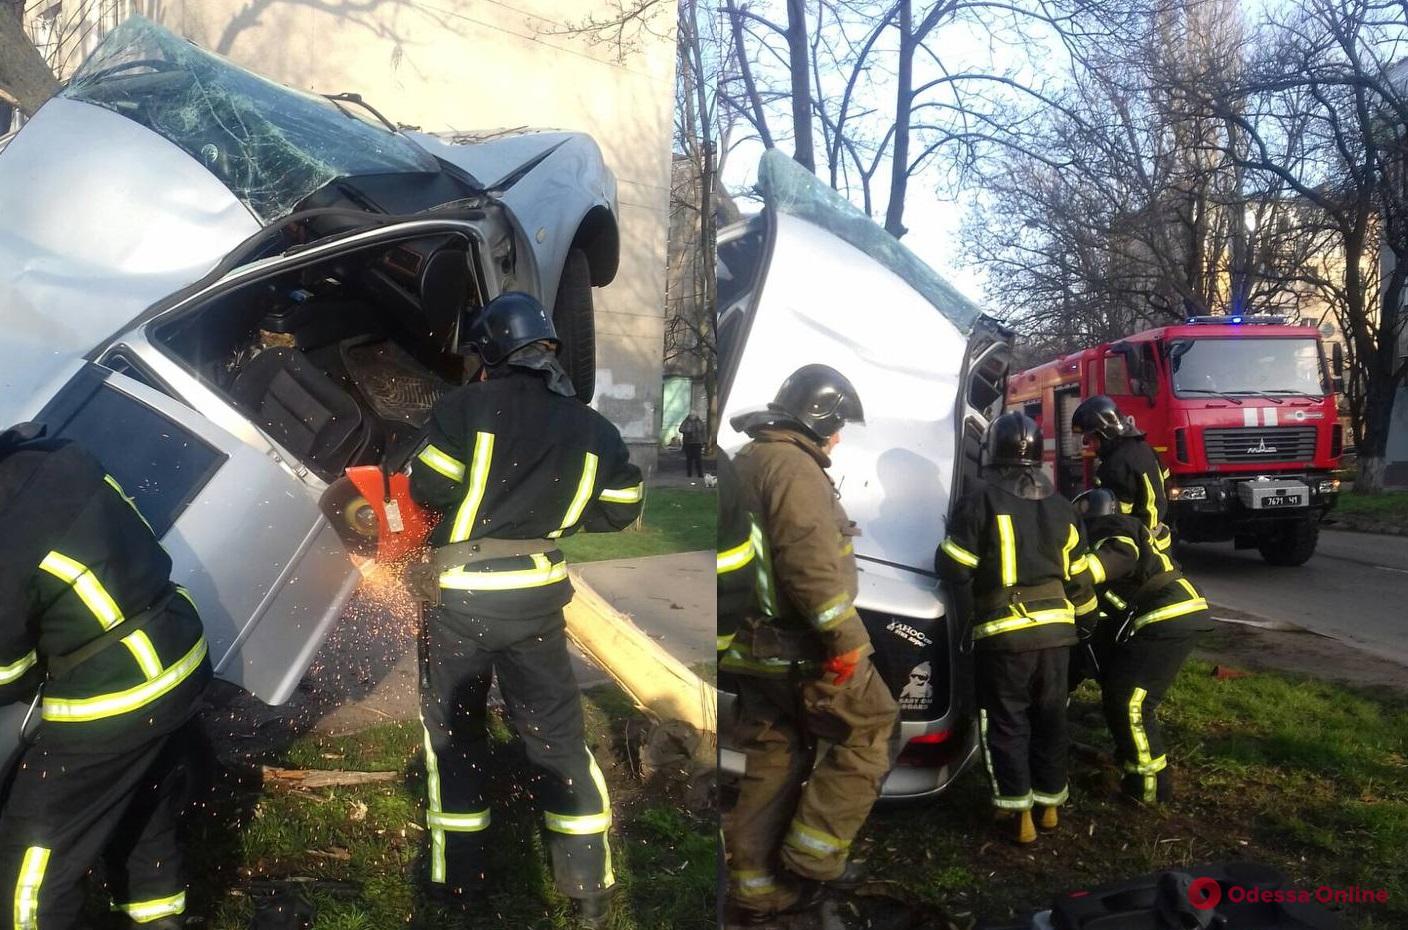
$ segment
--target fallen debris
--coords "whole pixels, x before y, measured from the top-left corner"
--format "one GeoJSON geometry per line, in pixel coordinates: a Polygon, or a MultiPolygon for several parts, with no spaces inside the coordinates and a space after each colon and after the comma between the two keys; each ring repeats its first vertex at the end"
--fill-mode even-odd
{"type": "Polygon", "coordinates": [[[287,769],[269,766],[263,766],[261,770],[265,785],[272,784],[293,788],[316,788],[350,786],[394,782],[400,777],[400,772],[371,772],[299,769],[287,769]]]}

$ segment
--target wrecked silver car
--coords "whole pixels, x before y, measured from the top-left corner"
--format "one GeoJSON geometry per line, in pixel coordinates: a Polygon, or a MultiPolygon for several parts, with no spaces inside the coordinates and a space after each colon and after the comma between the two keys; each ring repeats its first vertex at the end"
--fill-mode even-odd
{"type": "Polygon", "coordinates": [[[237,67],[138,16],[111,33],[62,92],[0,146],[0,424],[39,419],[55,435],[82,440],[135,499],[175,561],[173,580],[189,589],[200,607],[217,674],[273,704],[288,699],[359,579],[344,546],[361,531],[342,474],[351,465],[401,469],[434,400],[473,374],[454,350],[462,313],[509,289],[531,292],[553,309],[564,360],[581,398],[591,399],[594,367],[593,289],[613,280],[619,256],[614,179],[590,136],[558,132],[523,132],[471,139],[400,130],[351,94],[329,99],[292,90],[237,67]]]}

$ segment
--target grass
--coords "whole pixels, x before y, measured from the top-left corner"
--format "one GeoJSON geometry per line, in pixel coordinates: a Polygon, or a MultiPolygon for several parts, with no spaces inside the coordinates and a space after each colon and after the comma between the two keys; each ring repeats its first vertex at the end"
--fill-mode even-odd
{"type": "Polygon", "coordinates": [[[1340,494],[1335,510],[1331,513],[1359,516],[1390,522],[1408,523],[1408,491],[1390,491],[1377,494],[1366,494],[1353,491],[1348,491],[1340,494]]]}
{"type": "Polygon", "coordinates": [[[561,547],[570,562],[577,563],[610,559],[631,558],[713,549],[716,542],[717,496],[712,490],[660,489],[648,489],[641,525],[618,533],[600,534],[579,533],[562,541],[561,547]]]}
{"type": "MultiPolygon", "coordinates": [[[[306,736],[261,761],[285,767],[397,772],[394,783],[315,790],[261,788],[257,774],[230,775],[192,826],[195,873],[192,885],[192,913],[206,915],[210,930],[245,930],[259,894],[266,888],[290,889],[317,908],[315,930],[451,929],[447,915],[420,901],[424,777],[419,724],[392,723],[347,737],[306,736]]],[[[588,740],[606,776],[613,801],[613,864],[620,884],[610,930],[702,930],[713,927],[716,843],[714,819],[685,811],[678,784],[660,774],[648,783],[632,770],[621,749],[628,729],[640,730],[629,700],[611,685],[585,693],[588,740]]],[[[489,906],[469,926],[555,930],[572,926],[570,903],[554,890],[538,813],[523,787],[531,778],[520,744],[503,721],[495,717],[489,906]]]]}
{"type": "MultiPolygon", "coordinates": [[[[979,765],[959,779],[948,795],[927,807],[880,810],[872,817],[861,853],[886,877],[899,881],[910,898],[953,913],[999,920],[1048,905],[1060,893],[1173,867],[1230,860],[1260,861],[1282,869],[1295,887],[1313,889],[1322,884],[1388,889],[1389,903],[1348,905],[1345,925],[1367,930],[1408,927],[1408,749],[1408,702],[1402,695],[1361,693],[1318,681],[1267,673],[1223,681],[1212,677],[1209,663],[1189,661],[1160,711],[1179,793],[1175,803],[1153,811],[1116,800],[1117,772],[1073,755],[1071,803],[1064,811],[1061,832],[1021,850],[994,834],[987,802],[987,782],[979,765]]],[[[1073,698],[1071,716],[1075,739],[1111,751],[1094,686],[1088,683],[1073,698]]]]}

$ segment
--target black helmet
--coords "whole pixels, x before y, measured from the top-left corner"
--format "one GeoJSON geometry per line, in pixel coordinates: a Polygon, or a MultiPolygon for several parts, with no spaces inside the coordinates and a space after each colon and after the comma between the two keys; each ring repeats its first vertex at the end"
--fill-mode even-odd
{"type": "Polygon", "coordinates": [[[1086,491],[1074,498],[1073,503],[1080,516],[1085,519],[1091,519],[1109,516],[1120,512],[1117,498],[1115,494],[1106,488],[1095,488],[1086,491]]]}
{"type": "Polygon", "coordinates": [[[1014,411],[1000,416],[989,425],[984,440],[985,464],[991,466],[1037,466],[1041,464],[1044,442],[1040,428],[1033,419],[1020,412],[1014,411]]]}
{"type": "Polygon", "coordinates": [[[784,414],[820,442],[838,432],[847,422],[864,423],[864,414],[860,400],[853,386],[845,376],[831,367],[820,364],[811,364],[798,369],[783,382],[774,399],[768,406],[771,411],[784,414]]]}
{"type": "Polygon", "coordinates": [[[1072,430],[1078,433],[1091,433],[1106,439],[1133,434],[1133,430],[1120,413],[1116,404],[1109,396],[1097,395],[1087,399],[1078,405],[1072,416],[1072,430]]]}
{"type": "Polygon", "coordinates": [[[539,300],[528,293],[516,292],[504,292],[492,300],[470,320],[462,323],[458,348],[460,354],[476,353],[488,367],[500,365],[517,350],[538,341],[559,342],[550,316],[539,300]]]}

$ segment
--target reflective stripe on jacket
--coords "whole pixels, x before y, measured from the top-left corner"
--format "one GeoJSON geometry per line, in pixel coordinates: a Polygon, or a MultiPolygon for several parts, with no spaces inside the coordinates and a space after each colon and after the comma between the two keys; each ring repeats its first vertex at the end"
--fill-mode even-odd
{"type": "Polygon", "coordinates": [[[1202,593],[1184,576],[1178,563],[1158,542],[1141,520],[1131,515],[1116,514],[1091,520],[1088,528],[1093,540],[1088,560],[1091,575],[1112,622],[1117,623],[1125,636],[1137,634],[1164,637],[1182,636],[1213,629],[1207,603],[1202,593]]]}
{"type": "Polygon", "coordinates": [[[738,478],[756,504],[762,530],[760,588],[765,618],[756,622],[777,628],[765,635],[744,625],[733,644],[738,653],[721,658],[721,667],[757,674],[779,649],[809,661],[816,656],[859,649],[870,652],[870,638],[854,604],[858,583],[852,536],[857,532],[842,508],[837,493],[825,471],[830,461],[815,442],[797,432],[780,428],[763,429],[733,457],[738,478]]]}
{"type": "Polygon", "coordinates": [[[977,605],[969,630],[977,648],[1019,651],[1075,644],[1075,617],[1094,613],[1097,606],[1090,581],[1085,542],[1075,510],[1069,501],[1053,493],[1039,501],[1019,496],[993,483],[981,482],[960,501],[934,560],[939,575],[957,586],[970,585],[977,605]]]}
{"type": "MultiPolygon", "coordinates": [[[[169,589],[171,562],[134,502],[92,456],[75,443],[42,440],[0,460],[0,518],[8,529],[0,545],[0,703],[29,699],[44,675],[48,659],[70,655],[155,604],[169,589]]],[[[212,673],[199,616],[187,592],[181,589],[158,616],[84,660],[67,675],[46,684],[42,708],[45,739],[112,750],[177,728],[195,712],[198,697],[212,673]]]]}
{"type": "MultiPolygon", "coordinates": [[[[563,538],[580,531],[606,532],[624,529],[637,519],[645,502],[643,480],[615,426],[582,402],[550,392],[540,373],[509,368],[499,376],[459,388],[437,402],[411,470],[411,493],[418,502],[442,514],[430,540],[435,547],[482,538],[511,539],[563,538]]],[[[490,560],[452,569],[441,575],[442,599],[447,608],[485,616],[520,616],[546,614],[567,604],[572,593],[562,552],[552,552],[490,560]]]]}

